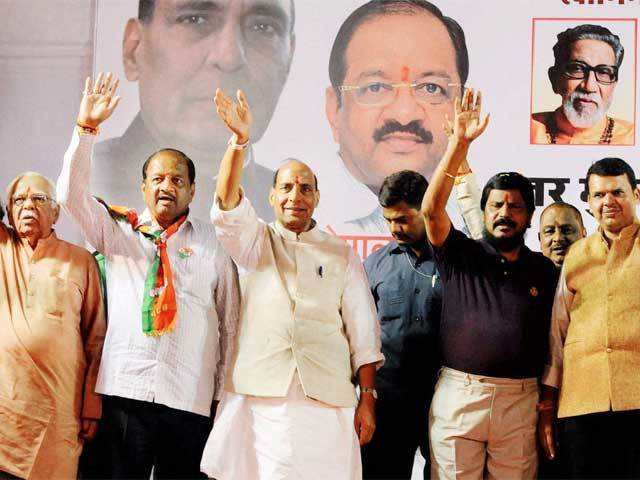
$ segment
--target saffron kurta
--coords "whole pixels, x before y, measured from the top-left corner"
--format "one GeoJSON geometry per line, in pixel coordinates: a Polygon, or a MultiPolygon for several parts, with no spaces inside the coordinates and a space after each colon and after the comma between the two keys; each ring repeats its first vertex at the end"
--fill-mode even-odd
{"type": "Polygon", "coordinates": [[[0,470],[25,479],[76,478],[77,465],[82,446],[78,436],[81,418],[99,419],[101,415],[101,400],[94,390],[106,326],[98,270],[94,258],[85,250],[57,238],[55,232],[38,242],[35,251],[4,224],[0,224],[0,470]]]}
{"type": "Polygon", "coordinates": [[[605,117],[592,127],[575,133],[571,135],[563,131],[557,131],[558,118],[563,115],[559,109],[553,112],[541,112],[531,115],[530,138],[532,144],[561,144],[592,145],[602,143],[608,143],[612,145],[634,145],[634,123],[617,118],[605,117]]]}

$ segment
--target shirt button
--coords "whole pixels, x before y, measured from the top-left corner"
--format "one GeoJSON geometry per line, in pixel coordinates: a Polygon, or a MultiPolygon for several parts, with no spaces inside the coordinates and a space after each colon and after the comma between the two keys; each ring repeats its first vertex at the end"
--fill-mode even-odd
{"type": "Polygon", "coordinates": [[[611,348],[607,348],[606,351],[608,353],[612,353],[613,351],[613,349],[611,348]]]}
{"type": "Polygon", "coordinates": [[[416,322],[418,322],[422,319],[418,316],[416,316],[414,320],[416,322]]]}

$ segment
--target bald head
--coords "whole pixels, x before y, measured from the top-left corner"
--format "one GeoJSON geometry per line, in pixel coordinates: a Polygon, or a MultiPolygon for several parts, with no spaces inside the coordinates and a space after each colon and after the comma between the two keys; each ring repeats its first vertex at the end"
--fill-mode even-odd
{"type": "Polygon", "coordinates": [[[540,218],[539,237],[542,253],[554,263],[559,269],[562,265],[565,257],[570,245],[586,235],[581,214],[577,208],[570,204],[562,202],[555,202],[544,209],[540,218]]]}
{"type": "Polygon", "coordinates": [[[272,187],[276,187],[278,179],[278,176],[281,170],[291,164],[297,165],[298,167],[307,169],[313,174],[314,182],[316,190],[318,189],[318,182],[316,176],[308,165],[294,158],[289,158],[284,161],[281,164],[278,168],[274,173],[273,178],[272,187]]]}
{"type": "Polygon", "coordinates": [[[288,159],[275,172],[273,185],[270,192],[269,201],[274,210],[276,220],[286,228],[296,233],[300,233],[310,229],[313,225],[312,215],[319,201],[319,192],[317,188],[317,178],[309,166],[303,162],[295,159],[288,159]]]}

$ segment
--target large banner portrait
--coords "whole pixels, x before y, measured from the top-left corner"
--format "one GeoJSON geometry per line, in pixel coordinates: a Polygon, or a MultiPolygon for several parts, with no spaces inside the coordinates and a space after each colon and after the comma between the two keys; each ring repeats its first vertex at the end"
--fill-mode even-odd
{"type": "MultiPolygon", "coordinates": [[[[483,109],[492,116],[486,133],[473,145],[468,159],[480,188],[489,177],[499,171],[519,171],[533,180],[538,208],[561,199],[583,211],[588,232],[596,225],[586,212],[584,176],[591,162],[607,156],[620,157],[637,167],[637,3],[627,0],[484,0],[481,7],[464,0],[416,2],[414,7],[386,7],[357,0],[97,0],[85,9],[86,31],[59,31],[58,36],[82,35],[83,61],[71,66],[73,81],[48,96],[33,88],[17,89],[15,76],[4,73],[8,87],[1,95],[13,98],[18,90],[26,102],[5,101],[1,141],[17,162],[0,173],[5,184],[20,170],[44,170],[55,178],[71,131],[85,75],[110,70],[121,79],[121,105],[104,127],[94,153],[91,191],[108,202],[143,209],[141,165],[149,155],[164,146],[183,150],[196,164],[196,195],[191,211],[197,217],[208,219],[218,166],[230,135],[217,116],[212,99],[217,87],[232,95],[237,88],[245,91],[254,115],[253,136],[243,178],[244,191],[267,222],[274,218],[268,199],[274,171],[285,159],[296,158],[308,163],[317,173],[321,196],[316,218],[326,229],[350,240],[363,258],[388,240],[389,233],[376,197],[385,176],[407,168],[431,176],[447,145],[444,123],[452,117],[454,101],[469,87],[482,91],[483,109]],[[41,115],[62,107],[65,125],[49,131],[41,115]],[[16,122],[10,113],[23,107],[16,122]],[[27,92],[38,94],[36,103],[27,92]]],[[[60,9],[76,14],[80,4],[58,1],[60,9]]],[[[449,210],[456,226],[464,226],[453,200],[449,210]]],[[[538,249],[538,240],[532,232],[526,242],[538,249]]],[[[24,57],[37,56],[37,50],[24,48],[24,57]]],[[[534,216],[532,231],[537,232],[538,215],[534,216]]]]}

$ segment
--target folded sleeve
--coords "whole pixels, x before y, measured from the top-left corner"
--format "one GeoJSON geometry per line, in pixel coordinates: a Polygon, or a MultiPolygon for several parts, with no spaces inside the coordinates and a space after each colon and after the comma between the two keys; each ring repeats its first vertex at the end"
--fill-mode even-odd
{"type": "Polygon", "coordinates": [[[64,157],[62,169],[58,179],[56,188],[57,200],[64,210],[77,224],[86,240],[93,248],[102,253],[108,253],[110,245],[115,236],[122,234],[120,229],[110,215],[106,208],[91,195],[89,189],[91,174],[91,159],[95,135],[79,134],[76,128],[64,157]]]}
{"type": "Polygon", "coordinates": [[[233,262],[220,245],[216,253],[215,263],[218,274],[218,281],[215,294],[215,303],[219,326],[219,358],[216,370],[216,376],[214,396],[214,400],[221,400],[223,393],[226,376],[236,344],[236,337],[240,314],[240,294],[237,270],[233,262]]]}
{"type": "Polygon", "coordinates": [[[217,195],[211,210],[211,220],[215,226],[217,238],[239,267],[251,271],[257,268],[267,237],[267,224],[259,218],[250,202],[241,189],[241,202],[232,210],[221,210],[217,195]]]}
{"type": "Polygon", "coordinates": [[[570,310],[574,295],[568,288],[566,282],[566,277],[563,269],[561,273],[556,292],[553,305],[549,338],[549,352],[547,364],[545,366],[541,381],[545,385],[556,388],[560,388],[562,381],[564,343],[566,338],[570,320],[570,310]]]}
{"type": "Polygon", "coordinates": [[[87,255],[87,282],[82,305],[81,316],[81,327],[86,365],[81,417],[86,418],[99,419],[101,415],[101,396],[95,392],[96,384],[106,330],[106,321],[101,282],[97,264],[93,256],[87,255]]]}
{"type": "Polygon", "coordinates": [[[360,367],[368,364],[375,363],[377,368],[381,367],[384,362],[384,357],[381,351],[380,325],[377,318],[376,309],[364,269],[360,259],[350,248],[346,277],[345,288],[342,299],[342,317],[350,347],[352,370],[355,375],[360,367]]]}

